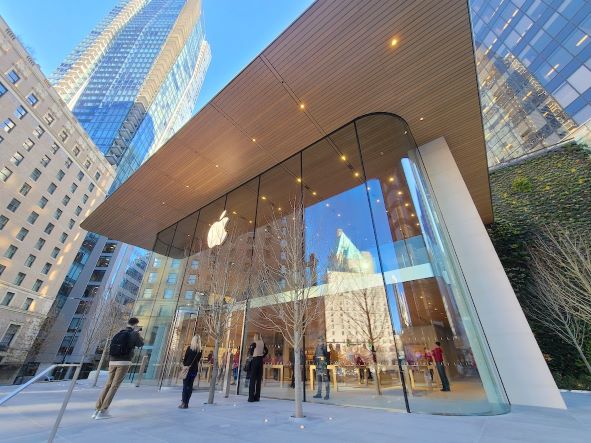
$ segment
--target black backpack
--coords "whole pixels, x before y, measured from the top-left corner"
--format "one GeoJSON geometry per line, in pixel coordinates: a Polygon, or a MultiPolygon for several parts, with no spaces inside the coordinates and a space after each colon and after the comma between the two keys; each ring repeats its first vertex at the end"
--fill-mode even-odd
{"type": "Polygon", "coordinates": [[[112,338],[109,351],[110,356],[117,357],[123,357],[129,355],[134,348],[134,344],[132,342],[132,330],[125,329],[120,331],[112,338]]]}

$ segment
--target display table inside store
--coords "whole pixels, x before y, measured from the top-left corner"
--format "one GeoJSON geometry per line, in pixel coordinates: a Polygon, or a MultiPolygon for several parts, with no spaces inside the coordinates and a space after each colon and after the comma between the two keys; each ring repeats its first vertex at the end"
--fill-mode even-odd
{"type": "Polygon", "coordinates": [[[283,388],[284,376],[284,365],[282,364],[265,364],[263,367],[263,385],[266,385],[267,379],[268,370],[271,369],[278,369],[279,371],[279,375],[280,387],[283,388]]]}
{"type": "MultiPolygon", "coordinates": [[[[328,365],[327,367],[334,389],[338,392],[337,371],[338,365],[328,365]]],[[[316,365],[310,365],[309,368],[310,381],[311,385],[311,389],[314,390],[314,384],[316,381],[314,372],[316,371],[316,365]]]]}

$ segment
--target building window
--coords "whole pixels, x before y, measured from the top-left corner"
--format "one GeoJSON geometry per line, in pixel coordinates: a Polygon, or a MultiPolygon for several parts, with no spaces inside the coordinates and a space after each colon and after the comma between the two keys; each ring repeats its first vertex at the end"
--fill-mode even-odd
{"type": "Polygon", "coordinates": [[[66,130],[65,129],[61,131],[59,135],[62,142],[65,142],[69,136],[66,130]]]}
{"type": "Polygon", "coordinates": [[[38,126],[33,132],[37,139],[40,139],[43,135],[45,132],[45,130],[40,126],[38,126]]]}
{"type": "Polygon", "coordinates": [[[75,156],[77,157],[80,153],[80,148],[77,146],[75,146],[73,150],[75,156]]]}
{"type": "Polygon", "coordinates": [[[26,109],[21,105],[18,105],[14,113],[15,117],[19,119],[23,119],[27,114],[28,113],[26,109]]]}
{"type": "Polygon", "coordinates": [[[54,218],[57,220],[59,220],[61,217],[63,213],[63,211],[59,208],[55,210],[54,214],[54,218]]]}
{"type": "Polygon", "coordinates": [[[32,290],[36,292],[38,292],[40,289],[44,281],[37,279],[32,287],[32,290]]]}
{"type": "Polygon", "coordinates": [[[8,118],[3,121],[4,131],[8,133],[12,131],[12,130],[16,125],[12,119],[8,118]]]}
{"type": "Polygon", "coordinates": [[[20,330],[21,326],[16,324],[10,324],[3,337],[0,341],[0,351],[6,351],[9,347],[20,330]]]}
{"type": "Polygon", "coordinates": [[[73,193],[75,193],[78,188],[78,185],[74,183],[73,182],[70,188],[70,191],[73,193]]]}
{"type": "Polygon", "coordinates": [[[88,191],[91,192],[94,190],[95,186],[93,183],[90,183],[88,187],[88,191]]]}
{"type": "Polygon", "coordinates": [[[22,227],[21,228],[17,234],[16,237],[18,240],[22,241],[25,239],[29,232],[26,228],[22,227]]]}
{"type": "Polygon", "coordinates": [[[4,139],[0,134],[0,142],[1,144],[4,140],[4,139]]]}
{"type": "Polygon", "coordinates": [[[13,198],[8,205],[7,208],[9,211],[14,212],[17,210],[21,203],[20,201],[14,198],[13,198]]]}
{"type": "Polygon", "coordinates": [[[187,300],[192,300],[194,296],[194,291],[192,290],[187,290],[186,292],[185,290],[184,298],[187,300]]]}
{"type": "Polygon", "coordinates": [[[35,94],[34,93],[30,93],[27,97],[27,99],[28,103],[32,106],[35,106],[38,102],[39,101],[35,94]]]}
{"type": "Polygon", "coordinates": [[[6,73],[6,75],[11,83],[14,84],[18,83],[20,81],[20,77],[16,71],[15,69],[12,69],[6,73]]]}
{"type": "Polygon", "coordinates": [[[19,166],[21,162],[22,162],[24,158],[22,154],[18,151],[14,153],[10,159],[11,163],[12,163],[16,166],[19,166]]]}
{"type": "Polygon", "coordinates": [[[199,265],[199,264],[198,260],[192,260],[191,263],[191,269],[195,269],[194,270],[198,269],[199,265]]]}
{"type": "Polygon", "coordinates": [[[13,172],[9,168],[5,167],[3,167],[0,171],[0,180],[2,180],[2,182],[6,182],[13,172]]]}
{"type": "Polygon", "coordinates": [[[154,257],[153,263],[153,267],[155,268],[159,268],[161,265],[161,258],[159,257],[154,257]]]}
{"type": "Polygon", "coordinates": [[[91,166],[91,162],[88,160],[86,160],[84,164],[85,169],[87,169],[88,170],[91,166]]]}
{"type": "Polygon", "coordinates": [[[74,219],[70,219],[68,223],[69,230],[73,228],[75,224],[75,220],[74,219]]]}
{"type": "Polygon", "coordinates": [[[51,254],[51,257],[55,259],[59,255],[60,251],[60,249],[56,247],[55,246],[51,254]]]}
{"type": "Polygon", "coordinates": [[[100,179],[101,175],[99,172],[96,172],[94,177],[96,177],[94,178],[98,181],[100,179]]]}
{"type": "Polygon", "coordinates": [[[77,175],[78,180],[81,181],[84,177],[84,173],[81,171],[79,171],[77,175]]]}
{"type": "Polygon", "coordinates": [[[46,242],[45,239],[41,238],[39,238],[35,245],[35,248],[38,250],[42,250],[43,247],[46,242]]]}
{"type": "Polygon", "coordinates": [[[57,174],[56,177],[60,182],[64,177],[65,175],[65,172],[64,171],[60,169],[57,174]]]}
{"type": "Polygon", "coordinates": [[[22,309],[26,311],[28,311],[30,310],[33,303],[33,299],[28,297],[25,300],[25,301],[22,306],[22,309]]]}
{"type": "Polygon", "coordinates": [[[44,167],[48,167],[47,166],[51,161],[50,157],[47,155],[45,155],[41,158],[40,162],[44,167]]]}
{"type": "Polygon", "coordinates": [[[91,273],[90,281],[93,282],[101,282],[106,272],[105,270],[94,270],[92,274],[91,273]]]}
{"type": "Polygon", "coordinates": [[[41,175],[41,171],[36,168],[32,171],[30,177],[33,181],[37,181],[41,175]]]}
{"type": "Polygon", "coordinates": [[[176,284],[177,280],[177,273],[169,273],[167,279],[167,284],[176,284]]]}
{"type": "Polygon", "coordinates": [[[86,203],[88,200],[89,196],[86,194],[84,194],[82,198],[83,203],[86,203]]]}
{"type": "Polygon", "coordinates": [[[80,215],[80,214],[82,210],[83,209],[79,206],[78,205],[75,211],[75,213],[77,216],[80,215]]]}
{"type": "Polygon", "coordinates": [[[36,259],[36,256],[29,254],[29,255],[25,261],[24,265],[30,268],[34,263],[36,259]]]}
{"type": "Polygon", "coordinates": [[[143,294],[143,298],[152,298],[153,294],[153,289],[151,288],[145,288],[143,294]]]}
{"type": "Polygon", "coordinates": [[[107,242],[104,247],[102,252],[105,253],[110,253],[110,254],[114,253],[116,249],[117,243],[109,242],[107,242]]]}
{"type": "Polygon", "coordinates": [[[4,229],[9,220],[6,216],[2,215],[0,215],[0,231],[4,229]]]}
{"type": "Polygon", "coordinates": [[[20,286],[23,282],[26,276],[26,274],[19,272],[15,278],[14,283],[16,286],[20,286]]]}
{"type": "Polygon", "coordinates": [[[51,150],[53,154],[56,154],[58,152],[60,148],[58,144],[57,143],[53,143],[51,146],[51,150]]]}
{"type": "Polygon", "coordinates": [[[147,283],[155,283],[157,278],[157,273],[155,272],[151,272],[150,274],[149,272],[147,283]]]}
{"type": "Polygon", "coordinates": [[[196,285],[196,275],[189,275],[188,280],[188,284],[194,285],[195,283],[196,285]]]}
{"type": "Polygon", "coordinates": [[[0,81],[0,96],[4,95],[7,91],[7,89],[0,81]]]}
{"type": "Polygon", "coordinates": [[[171,269],[178,269],[180,265],[181,261],[180,259],[173,259],[171,262],[171,269]]]}
{"type": "Polygon", "coordinates": [[[50,263],[45,263],[45,264],[42,269],[41,273],[47,275],[50,270],[52,266],[52,264],[50,263]]]}
{"type": "Polygon", "coordinates": [[[39,207],[43,209],[47,204],[48,203],[48,199],[42,196],[39,201],[38,204],[39,207]]]}
{"type": "Polygon", "coordinates": [[[65,167],[69,169],[73,163],[73,160],[72,159],[68,157],[65,162],[65,167]]]}
{"type": "Polygon", "coordinates": [[[34,211],[32,211],[28,217],[27,220],[30,224],[34,224],[38,218],[39,216],[39,214],[34,211]]]}
{"type": "Polygon", "coordinates": [[[174,294],[174,290],[171,288],[166,288],[163,293],[163,298],[166,299],[172,299],[174,294]]]}
{"type": "Polygon", "coordinates": [[[57,185],[56,184],[52,182],[48,187],[47,192],[52,195],[55,191],[57,189],[57,185]]]}
{"type": "Polygon", "coordinates": [[[61,234],[60,239],[59,241],[63,244],[67,240],[68,236],[68,234],[64,232],[64,233],[61,234]]]}
{"type": "Polygon", "coordinates": [[[62,200],[62,204],[65,206],[67,206],[69,203],[71,199],[70,197],[66,195],[62,200]]]}
{"type": "Polygon", "coordinates": [[[96,267],[108,267],[110,262],[111,257],[109,256],[100,256],[98,260],[97,259],[96,267]]]}
{"type": "Polygon", "coordinates": [[[2,264],[0,264],[0,277],[3,274],[6,269],[6,266],[2,264]]]}
{"type": "Polygon", "coordinates": [[[50,127],[55,120],[55,119],[51,113],[47,113],[44,117],[45,122],[46,122],[50,127]]]}
{"type": "Polygon", "coordinates": [[[24,183],[21,187],[19,191],[20,194],[24,196],[25,196],[29,193],[32,188],[28,183],[24,183]]]}
{"type": "Polygon", "coordinates": [[[13,292],[6,292],[6,293],[3,298],[1,303],[0,304],[3,306],[9,306],[15,295],[15,293],[13,292]]]}
{"type": "Polygon", "coordinates": [[[7,259],[12,259],[16,253],[18,249],[19,248],[14,245],[10,245],[5,252],[4,257],[9,258],[7,259]]]}
{"type": "Polygon", "coordinates": [[[27,138],[23,144],[23,147],[28,151],[30,151],[33,147],[35,145],[34,141],[29,138],[27,138]]]}
{"type": "Polygon", "coordinates": [[[54,224],[50,223],[48,223],[44,231],[45,233],[49,235],[53,230],[55,226],[54,224]]]}

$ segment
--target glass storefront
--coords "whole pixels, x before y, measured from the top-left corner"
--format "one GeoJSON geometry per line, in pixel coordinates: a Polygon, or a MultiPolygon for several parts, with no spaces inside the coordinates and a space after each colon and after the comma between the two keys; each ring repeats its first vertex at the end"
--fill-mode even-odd
{"type": "Polygon", "coordinates": [[[308,281],[316,300],[316,315],[305,333],[302,372],[305,380],[304,399],[312,402],[441,414],[496,414],[508,411],[509,406],[443,222],[431,194],[421,160],[408,126],[401,118],[388,114],[372,114],[357,119],[160,233],[134,310],[145,329],[146,344],[142,352],[150,357],[145,379],[164,386],[177,385],[182,353],[195,332],[201,335],[204,346],[202,369],[195,387],[204,388],[210,385],[213,341],[204,328],[202,313],[209,299],[202,290],[200,268],[208,249],[206,237],[225,211],[227,230],[240,239],[240,257],[244,258],[232,275],[248,279],[248,289],[231,295],[233,302],[229,329],[217,357],[224,362],[220,382],[230,369],[231,393],[247,394],[248,381],[244,372],[245,352],[256,333],[261,334],[270,352],[265,359],[262,396],[293,400],[295,391],[292,385],[294,352],[269,316],[271,295],[262,290],[252,269],[271,259],[279,265],[290,257],[286,244],[272,235],[271,220],[284,220],[287,226],[300,202],[303,206],[304,236],[303,242],[308,281]],[[328,358],[325,380],[320,379],[322,396],[317,399],[318,385],[315,355],[320,338],[325,341],[328,358]]]}

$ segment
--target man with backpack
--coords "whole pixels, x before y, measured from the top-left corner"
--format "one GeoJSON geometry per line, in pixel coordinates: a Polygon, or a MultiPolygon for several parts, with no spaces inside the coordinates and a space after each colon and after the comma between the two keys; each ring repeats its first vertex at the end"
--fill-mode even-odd
{"type": "Polygon", "coordinates": [[[96,404],[96,410],[92,417],[97,420],[102,419],[111,418],[108,409],[121,383],[129,370],[134,353],[134,347],[142,347],[144,343],[139,334],[142,328],[138,326],[139,321],[135,316],[129,319],[127,328],[120,331],[112,338],[109,350],[110,357],[109,368],[109,376],[96,404]]]}

